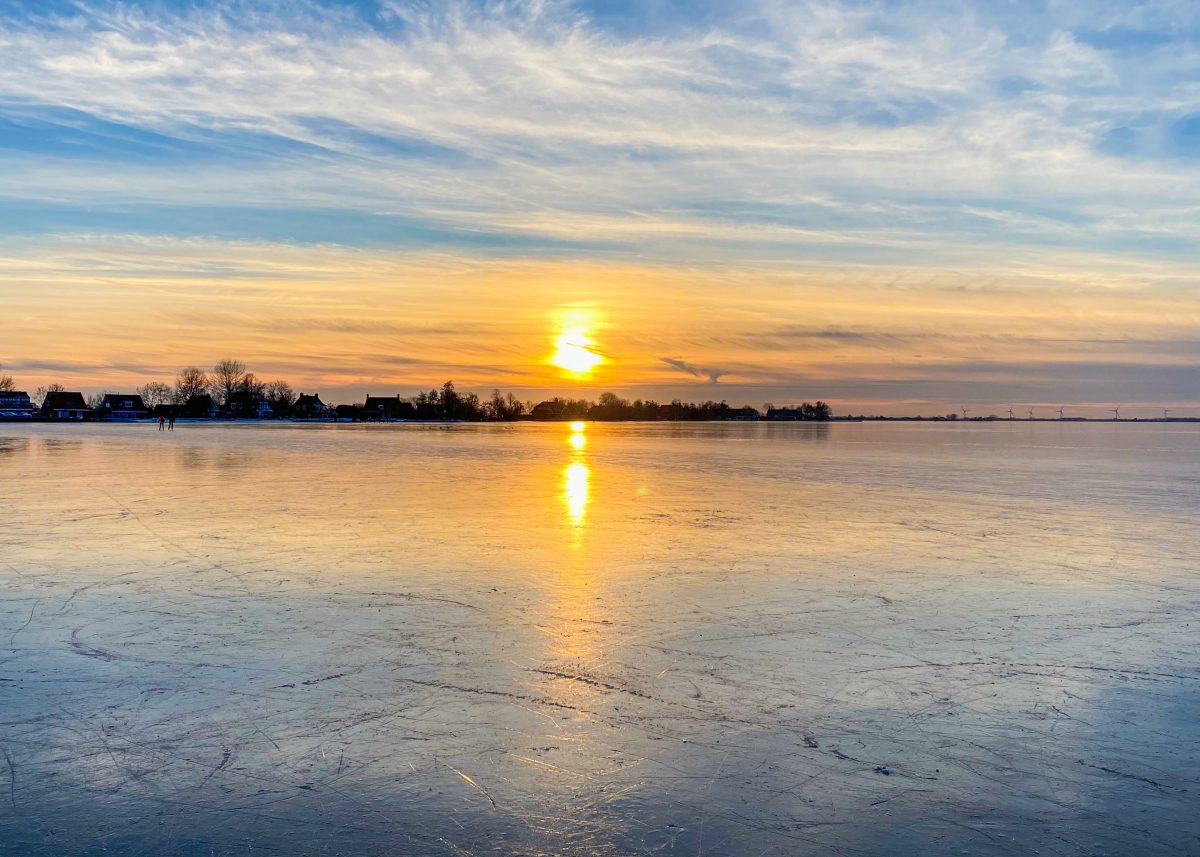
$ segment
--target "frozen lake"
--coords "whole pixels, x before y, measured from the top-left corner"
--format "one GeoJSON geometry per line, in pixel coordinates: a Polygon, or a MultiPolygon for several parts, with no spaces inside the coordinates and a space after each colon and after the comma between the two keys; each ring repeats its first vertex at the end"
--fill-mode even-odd
{"type": "Polygon", "coordinates": [[[148,425],[0,426],[0,855],[656,855],[1200,855],[1200,425],[999,424],[670,425],[367,426],[187,425],[165,434],[148,425]]]}

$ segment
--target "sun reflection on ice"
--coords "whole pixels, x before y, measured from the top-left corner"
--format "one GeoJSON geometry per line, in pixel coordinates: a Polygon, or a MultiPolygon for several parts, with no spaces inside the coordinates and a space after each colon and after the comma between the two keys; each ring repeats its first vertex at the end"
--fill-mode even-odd
{"type": "MultiPolygon", "coordinates": [[[[569,675],[586,674],[603,656],[604,625],[599,622],[607,618],[596,587],[597,581],[591,551],[587,549],[588,533],[594,522],[588,519],[589,504],[593,502],[586,422],[574,421],[563,425],[567,447],[566,460],[561,471],[561,494],[565,518],[564,524],[566,548],[555,577],[554,599],[545,628],[549,639],[548,650],[553,670],[569,675]]],[[[597,693],[597,688],[587,683],[559,678],[554,683],[555,693],[570,695],[580,706],[597,693]]]]}
{"type": "Polygon", "coordinates": [[[590,471],[588,467],[581,462],[576,461],[570,464],[564,472],[563,495],[567,510],[568,519],[573,526],[580,527],[584,523],[589,497],[589,485],[590,471]]]}
{"type": "Polygon", "coordinates": [[[571,432],[567,440],[571,450],[569,463],[563,472],[563,483],[562,492],[569,523],[577,530],[583,525],[589,500],[589,489],[590,471],[583,459],[588,440],[584,433],[586,425],[583,421],[574,421],[569,424],[571,432]]]}

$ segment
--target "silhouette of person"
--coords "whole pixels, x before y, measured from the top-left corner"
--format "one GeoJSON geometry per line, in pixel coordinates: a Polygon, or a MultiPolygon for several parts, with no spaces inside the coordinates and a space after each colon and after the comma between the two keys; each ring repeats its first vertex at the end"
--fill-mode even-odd
{"type": "Polygon", "coordinates": [[[158,418],[158,431],[163,431],[165,426],[165,418],[161,414],[158,418]]]}
{"type": "Polygon", "coordinates": [[[173,431],[175,425],[176,419],[173,413],[169,416],[168,423],[168,431],[173,431]]]}

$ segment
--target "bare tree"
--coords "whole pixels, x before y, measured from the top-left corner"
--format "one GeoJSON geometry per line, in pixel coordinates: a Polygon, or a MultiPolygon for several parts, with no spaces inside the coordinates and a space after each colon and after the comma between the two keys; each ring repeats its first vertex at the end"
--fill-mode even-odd
{"type": "Polygon", "coordinates": [[[0,371],[0,392],[10,392],[15,390],[15,383],[13,377],[0,371]]]}
{"type": "Polygon", "coordinates": [[[209,386],[209,380],[207,375],[202,369],[193,366],[183,368],[178,374],[175,383],[175,404],[185,404],[194,396],[205,393],[209,386]]]}
{"type": "Polygon", "coordinates": [[[252,373],[246,372],[238,386],[238,392],[254,399],[259,399],[264,398],[267,385],[266,383],[258,380],[256,376],[252,373]]]}
{"type": "Polygon", "coordinates": [[[213,368],[209,383],[209,387],[213,394],[223,405],[228,406],[236,393],[240,391],[247,374],[245,364],[240,361],[232,359],[225,359],[218,362],[213,368]]]}
{"type": "Polygon", "coordinates": [[[494,389],[489,400],[484,407],[485,412],[490,419],[503,421],[516,419],[524,413],[525,407],[510,391],[505,398],[498,389],[494,389]]]}
{"type": "Polygon", "coordinates": [[[282,415],[289,411],[295,403],[297,397],[292,387],[284,380],[275,380],[265,384],[265,396],[267,401],[276,415],[282,415]]]}
{"type": "Polygon", "coordinates": [[[487,411],[490,418],[496,420],[505,420],[506,412],[505,402],[499,389],[493,389],[490,400],[487,405],[487,411]]]}
{"type": "Polygon", "coordinates": [[[152,410],[161,405],[171,404],[174,399],[174,391],[170,385],[155,380],[136,389],[147,409],[152,410]]]}
{"type": "Polygon", "coordinates": [[[34,399],[39,407],[44,403],[47,396],[52,393],[56,393],[65,392],[65,387],[57,383],[53,383],[46,386],[40,386],[36,389],[34,399]]]}

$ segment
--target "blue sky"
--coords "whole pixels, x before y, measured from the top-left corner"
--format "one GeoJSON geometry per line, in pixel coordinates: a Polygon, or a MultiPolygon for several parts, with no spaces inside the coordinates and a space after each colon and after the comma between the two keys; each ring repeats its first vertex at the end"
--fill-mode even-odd
{"type": "Polygon", "coordinates": [[[54,2],[0,4],[0,291],[30,331],[0,347],[0,363],[40,381],[46,361],[95,366],[89,386],[132,381],[125,346],[105,340],[67,355],[45,333],[64,302],[85,318],[151,320],[167,342],[136,369],[169,375],[180,363],[216,360],[226,343],[203,339],[187,325],[237,298],[228,347],[244,340],[261,367],[348,391],[364,385],[427,386],[444,375],[549,390],[552,379],[520,368],[538,352],[511,342],[543,336],[533,305],[592,307],[619,375],[595,380],[603,386],[734,400],[845,393],[846,405],[911,410],[968,401],[985,406],[1071,402],[1094,407],[1136,398],[1148,408],[1194,404],[1200,333],[1197,194],[1200,182],[1200,7],[1191,2],[420,3],[54,2]],[[418,362],[378,368],[338,350],[253,340],[264,319],[282,330],[413,312],[432,332],[457,319],[477,334],[373,339],[362,355],[419,354],[418,362]],[[562,294],[487,285],[494,271],[538,270],[538,279],[561,270],[562,294]],[[784,323],[853,334],[780,343],[772,331],[784,323]],[[377,279],[349,282],[327,263],[334,256],[377,279]],[[269,279],[271,300],[255,306],[244,282],[269,279]],[[702,377],[671,369],[681,363],[719,369],[702,377]],[[321,294],[286,308],[290,280],[295,294],[321,294]],[[662,324],[662,306],[679,310],[671,325],[662,324]]]}

